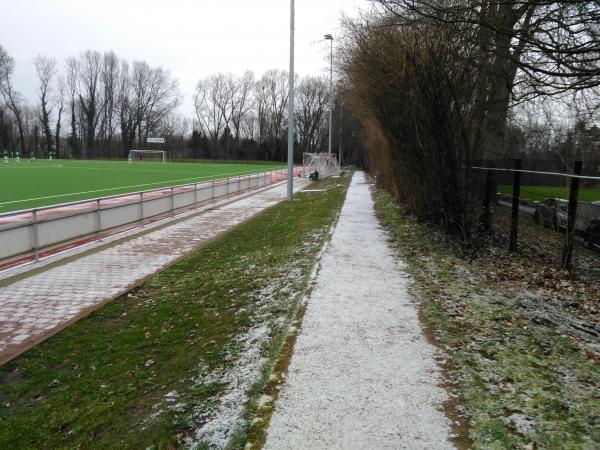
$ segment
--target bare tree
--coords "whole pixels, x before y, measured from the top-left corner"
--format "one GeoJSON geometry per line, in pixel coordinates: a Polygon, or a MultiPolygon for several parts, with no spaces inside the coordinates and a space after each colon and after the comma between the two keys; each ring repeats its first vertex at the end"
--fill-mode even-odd
{"type": "Polygon", "coordinates": [[[245,138],[251,141],[257,141],[258,123],[258,116],[254,110],[255,109],[251,109],[244,117],[242,121],[241,128],[241,135],[245,138]]]}
{"type": "Polygon", "coordinates": [[[144,119],[146,126],[144,139],[148,137],[148,133],[155,132],[161,125],[164,120],[167,120],[170,115],[174,114],[181,101],[177,79],[171,79],[170,73],[161,67],[151,69],[151,83],[149,93],[149,100],[146,117],[144,119]]]}
{"type": "Polygon", "coordinates": [[[460,0],[456,2],[447,2],[439,0],[375,0],[394,21],[387,21],[388,26],[407,26],[414,27],[423,24],[435,25],[462,35],[479,48],[479,52],[472,62],[473,71],[478,75],[473,89],[477,98],[481,128],[486,133],[489,151],[503,151],[508,110],[512,103],[537,96],[560,94],[569,91],[591,88],[600,85],[600,42],[598,24],[600,20],[600,9],[596,0],[569,1],[531,0],[526,1],[514,0],[499,2],[488,0],[460,0]]]}
{"type": "Polygon", "coordinates": [[[135,109],[134,105],[132,83],[129,66],[126,61],[122,61],[121,66],[117,92],[117,112],[121,134],[122,148],[125,155],[133,148],[135,140],[135,133],[136,129],[135,124],[135,109]]]}
{"type": "Polygon", "coordinates": [[[161,68],[151,68],[146,62],[134,62],[132,76],[132,92],[134,96],[135,114],[135,124],[137,133],[138,144],[142,144],[148,136],[148,133],[155,130],[168,115],[175,111],[180,101],[180,99],[177,81],[170,78],[169,72],[161,68]]]}
{"type": "Polygon", "coordinates": [[[4,48],[0,45],[0,92],[7,107],[12,114],[16,122],[19,138],[19,144],[21,151],[25,151],[25,133],[23,121],[23,113],[22,100],[19,92],[14,89],[11,78],[14,70],[14,59],[8,54],[4,48]]]}
{"type": "Polygon", "coordinates": [[[258,95],[259,125],[261,132],[262,143],[267,145],[272,159],[281,148],[285,131],[284,127],[286,115],[286,108],[288,100],[288,76],[286,71],[272,70],[266,72],[259,81],[255,91],[258,95]]]}
{"type": "Polygon", "coordinates": [[[266,145],[270,120],[269,117],[269,95],[268,97],[266,82],[265,84],[262,79],[255,83],[254,90],[254,99],[256,115],[257,136],[259,145],[266,145]]]}
{"type": "Polygon", "coordinates": [[[228,83],[227,76],[223,74],[217,74],[198,82],[193,98],[197,118],[204,134],[210,137],[211,145],[210,152],[214,158],[220,156],[219,139],[227,126],[229,118],[227,111],[230,96],[228,88],[228,83]]]}
{"type": "Polygon", "coordinates": [[[326,79],[314,77],[306,77],[300,81],[297,91],[296,115],[298,140],[299,140],[303,152],[317,152],[323,145],[325,141],[326,115],[328,111],[329,93],[329,83],[326,79]]]}
{"type": "Polygon", "coordinates": [[[231,92],[230,99],[231,104],[230,108],[231,112],[231,124],[233,131],[236,147],[236,151],[239,150],[239,144],[242,131],[242,126],[246,117],[252,109],[253,103],[252,92],[255,82],[255,77],[253,72],[247,71],[240,77],[231,79],[232,86],[230,88],[231,92]]]}
{"type": "Polygon", "coordinates": [[[39,89],[38,93],[40,103],[39,118],[45,138],[45,146],[49,149],[53,144],[53,135],[50,124],[51,116],[54,108],[52,94],[52,85],[53,79],[57,73],[56,68],[57,63],[55,59],[39,55],[34,60],[34,64],[39,82],[39,89]]]}
{"type": "Polygon", "coordinates": [[[79,59],[78,70],[80,89],[78,95],[84,122],[84,132],[85,142],[84,149],[86,153],[82,156],[87,157],[89,153],[94,150],[96,139],[96,129],[98,124],[99,114],[101,111],[100,84],[102,65],[102,57],[99,52],[89,50],[80,55],[79,59]]]}
{"type": "Polygon", "coordinates": [[[65,63],[66,81],[66,88],[69,96],[70,116],[71,121],[70,126],[70,135],[68,139],[68,143],[71,150],[75,156],[79,156],[79,144],[77,128],[77,103],[78,81],[79,63],[76,57],[67,58],[65,63]]]}
{"type": "Polygon", "coordinates": [[[145,142],[150,133],[160,132],[169,128],[167,122],[171,120],[171,116],[176,110],[180,103],[180,95],[177,81],[171,78],[169,72],[161,68],[151,68],[146,62],[134,62],[132,70],[124,60],[120,67],[115,99],[124,153],[132,149],[136,142],[141,145],[145,142]]]}
{"type": "Polygon", "coordinates": [[[116,129],[114,122],[117,85],[118,85],[120,73],[120,64],[119,59],[115,53],[111,51],[103,54],[102,68],[103,104],[100,122],[100,134],[106,141],[109,148],[112,146],[113,137],[116,129]]]}
{"type": "Polygon", "coordinates": [[[54,102],[56,106],[57,113],[57,117],[55,125],[55,143],[56,157],[59,157],[60,153],[61,146],[60,137],[62,118],[64,107],[64,102],[66,86],[65,80],[62,75],[57,78],[57,88],[56,93],[54,98],[54,102]]]}
{"type": "Polygon", "coordinates": [[[142,145],[143,135],[143,131],[145,126],[144,121],[148,111],[151,99],[150,91],[152,82],[152,75],[150,66],[144,62],[133,62],[132,85],[134,97],[136,134],[137,135],[138,145],[142,145]]]}

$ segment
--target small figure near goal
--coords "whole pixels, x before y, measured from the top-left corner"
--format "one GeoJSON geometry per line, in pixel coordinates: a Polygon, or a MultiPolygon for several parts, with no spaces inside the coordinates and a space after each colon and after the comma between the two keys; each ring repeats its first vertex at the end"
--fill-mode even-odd
{"type": "Polygon", "coordinates": [[[316,172],[319,177],[323,178],[340,172],[340,166],[335,154],[321,153],[303,153],[303,159],[304,175],[309,174],[309,176],[316,172]]]}

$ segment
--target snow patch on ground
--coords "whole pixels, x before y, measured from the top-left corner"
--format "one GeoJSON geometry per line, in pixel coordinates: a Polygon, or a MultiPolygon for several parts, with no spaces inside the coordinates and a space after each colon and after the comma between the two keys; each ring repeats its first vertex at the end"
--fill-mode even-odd
{"type": "MultiPolygon", "coordinates": [[[[235,431],[244,425],[243,411],[248,401],[248,394],[252,386],[260,380],[263,366],[269,361],[265,355],[272,339],[273,331],[287,324],[286,316],[273,316],[271,311],[274,301],[284,296],[288,301],[300,295],[291,283],[283,283],[279,279],[261,287],[255,295],[257,299],[253,306],[254,311],[253,318],[254,327],[234,341],[231,346],[236,350],[224,360],[232,362],[233,366],[211,371],[204,367],[199,367],[199,374],[193,381],[199,386],[217,383],[226,385],[225,390],[218,397],[216,407],[196,406],[192,414],[192,422],[203,424],[193,432],[194,436],[184,441],[187,448],[195,448],[201,441],[213,449],[226,448],[235,431]]],[[[279,269],[285,280],[298,280],[303,271],[297,267],[295,262],[279,269]]],[[[272,397],[264,396],[257,400],[262,408],[272,401],[272,397]]],[[[172,394],[169,398],[176,397],[172,394]]]]}
{"type": "MultiPolygon", "coordinates": [[[[267,359],[262,355],[262,351],[270,339],[270,329],[264,325],[250,330],[243,336],[238,339],[238,343],[242,344],[238,359],[233,367],[213,372],[199,381],[204,384],[209,384],[215,382],[223,383],[227,386],[224,394],[220,395],[218,408],[214,411],[208,412],[208,416],[202,417],[205,423],[195,431],[195,438],[185,443],[189,448],[193,448],[200,442],[205,442],[212,448],[225,448],[234,433],[243,423],[242,413],[248,398],[247,394],[251,386],[260,380],[261,368],[267,359]]],[[[201,415],[207,414],[207,411],[196,411],[201,415]]]]}
{"type": "Polygon", "coordinates": [[[525,435],[531,434],[534,430],[535,426],[535,422],[530,418],[523,414],[515,413],[508,417],[508,420],[520,434],[525,435]]]}

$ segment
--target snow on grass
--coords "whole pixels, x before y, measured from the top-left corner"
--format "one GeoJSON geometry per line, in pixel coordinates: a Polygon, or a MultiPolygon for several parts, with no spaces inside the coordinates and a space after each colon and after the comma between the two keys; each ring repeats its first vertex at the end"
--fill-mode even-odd
{"type": "MultiPolygon", "coordinates": [[[[263,286],[255,293],[256,299],[252,322],[256,325],[232,342],[232,350],[223,360],[231,361],[231,365],[208,373],[205,367],[199,367],[200,374],[193,381],[200,387],[216,383],[225,384],[225,388],[218,396],[212,409],[205,406],[195,408],[190,421],[203,424],[193,432],[193,436],[185,439],[186,448],[195,448],[201,443],[215,449],[226,448],[235,432],[245,425],[244,411],[248,401],[251,388],[260,381],[265,364],[269,361],[267,354],[275,330],[282,329],[288,322],[284,309],[278,312],[273,310],[273,305],[283,301],[290,303],[301,294],[297,284],[301,280],[302,268],[294,265],[300,262],[295,262],[279,269],[279,274],[285,274],[282,278],[288,282],[282,283],[280,278],[263,286]]],[[[260,408],[273,399],[268,396],[261,396],[258,401],[260,408]]]]}
{"type": "Polygon", "coordinates": [[[261,369],[266,360],[262,353],[270,338],[270,329],[266,326],[261,326],[250,330],[237,341],[242,344],[238,359],[233,366],[223,371],[218,371],[205,378],[204,382],[212,382],[217,380],[227,386],[224,393],[220,395],[218,407],[204,416],[205,424],[195,431],[195,436],[185,444],[192,449],[200,442],[208,444],[210,448],[225,448],[234,433],[243,423],[242,413],[248,398],[248,392],[253,384],[257,382],[261,375],[261,369]]]}

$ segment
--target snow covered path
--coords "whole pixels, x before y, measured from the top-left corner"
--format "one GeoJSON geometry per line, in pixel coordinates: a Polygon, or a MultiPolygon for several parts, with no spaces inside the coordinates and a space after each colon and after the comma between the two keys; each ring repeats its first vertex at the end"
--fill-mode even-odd
{"type": "Polygon", "coordinates": [[[373,201],[363,173],[357,172],[354,177],[330,244],[324,254],[314,290],[311,296],[286,379],[272,416],[265,449],[390,449],[454,449],[448,440],[450,425],[440,408],[448,395],[439,387],[440,377],[434,358],[436,349],[428,344],[420,328],[416,306],[411,303],[408,291],[410,280],[386,243],[387,237],[375,217],[373,201]]]}

